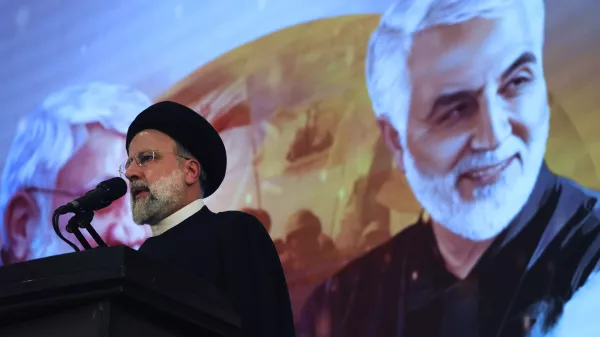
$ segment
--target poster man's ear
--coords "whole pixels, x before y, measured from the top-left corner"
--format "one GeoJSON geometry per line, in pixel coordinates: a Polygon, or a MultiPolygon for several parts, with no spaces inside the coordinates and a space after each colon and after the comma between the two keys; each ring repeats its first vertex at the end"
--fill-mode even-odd
{"type": "Polygon", "coordinates": [[[24,192],[16,192],[8,203],[3,216],[4,220],[5,232],[7,237],[3,238],[3,249],[9,256],[11,264],[23,261],[29,256],[31,228],[37,220],[39,216],[39,210],[36,203],[31,194],[24,192]]]}
{"type": "Polygon", "coordinates": [[[394,155],[394,159],[400,171],[404,172],[403,152],[404,150],[400,141],[398,132],[388,119],[384,117],[377,119],[378,125],[382,133],[385,142],[387,146],[394,155]]]}

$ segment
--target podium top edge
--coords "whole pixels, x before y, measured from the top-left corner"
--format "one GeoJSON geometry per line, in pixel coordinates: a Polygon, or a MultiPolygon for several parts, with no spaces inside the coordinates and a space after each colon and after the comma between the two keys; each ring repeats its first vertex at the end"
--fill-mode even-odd
{"type": "Polygon", "coordinates": [[[0,285],[8,283],[21,282],[25,280],[31,280],[64,274],[71,274],[79,272],[110,267],[118,267],[133,263],[140,259],[148,260],[129,247],[119,246],[117,247],[101,247],[86,251],[76,252],[46,257],[4,266],[0,267],[0,285]]]}
{"type": "Polygon", "coordinates": [[[107,287],[111,292],[115,289],[127,298],[129,292],[133,295],[140,289],[145,289],[163,298],[168,298],[201,312],[207,313],[227,325],[239,327],[240,323],[238,318],[215,286],[197,276],[163,265],[128,247],[121,246],[117,247],[101,247],[86,251],[58,255],[0,267],[0,306],[7,303],[20,302],[30,293],[42,298],[49,296],[55,298],[63,293],[72,293],[73,287],[92,289],[107,287]],[[122,285],[115,288],[115,284],[122,285]]]}

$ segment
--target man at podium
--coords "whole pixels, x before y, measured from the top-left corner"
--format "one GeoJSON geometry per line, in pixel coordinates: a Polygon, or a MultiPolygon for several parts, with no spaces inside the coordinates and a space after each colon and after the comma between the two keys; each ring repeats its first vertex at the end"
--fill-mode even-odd
{"type": "Polygon", "coordinates": [[[218,133],[205,119],[192,110],[182,105],[168,101],[155,104],[140,113],[129,127],[126,140],[127,159],[119,171],[130,181],[132,213],[136,224],[150,224],[153,235],[140,246],[139,252],[159,261],[200,276],[215,285],[229,301],[241,320],[244,337],[285,337],[294,335],[293,317],[285,276],[273,242],[262,224],[254,217],[246,213],[235,211],[213,213],[204,204],[202,200],[215,192],[224,179],[227,163],[225,147],[218,133]]]}

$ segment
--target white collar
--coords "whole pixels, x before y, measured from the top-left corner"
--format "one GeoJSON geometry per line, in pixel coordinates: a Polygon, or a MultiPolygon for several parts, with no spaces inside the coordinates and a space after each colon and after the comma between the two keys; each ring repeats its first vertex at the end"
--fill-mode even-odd
{"type": "Polygon", "coordinates": [[[182,208],[176,212],[170,215],[155,225],[151,226],[152,234],[153,237],[158,236],[164,233],[182,222],[194,214],[201,210],[204,206],[203,199],[197,199],[182,208]]]}

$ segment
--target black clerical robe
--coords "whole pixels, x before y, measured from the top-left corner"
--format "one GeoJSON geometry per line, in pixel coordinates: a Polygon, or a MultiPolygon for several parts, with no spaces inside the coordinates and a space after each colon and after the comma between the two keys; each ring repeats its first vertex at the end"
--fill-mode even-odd
{"type": "Polygon", "coordinates": [[[294,336],[293,318],[288,290],[283,270],[275,247],[269,235],[262,224],[254,217],[243,212],[233,211],[213,213],[205,205],[201,210],[161,235],[150,238],[140,247],[139,251],[154,259],[199,276],[215,285],[231,304],[241,320],[244,337],[285,337],[294,336]]]}
{"type": "Polygon", "coordinates": [[[401,232],[390,241],[351,263],[316,289],[312,294],[303,309],[297,327],[297,336],[366,337],[370,336],[385,337],[468,337],[527,336],[530,328],[536,323],[543,327],[551,327],[559,317],[565,304],[593,271],[598,271],[600,255],[600,211],[595,198],[567,179],[553,175],[544,165],[541,171],[535,188],[525,207],[509,226],[491,245],[464,281],[458,279],[446,270],[429,223],[420,221],[401,232]]]}

